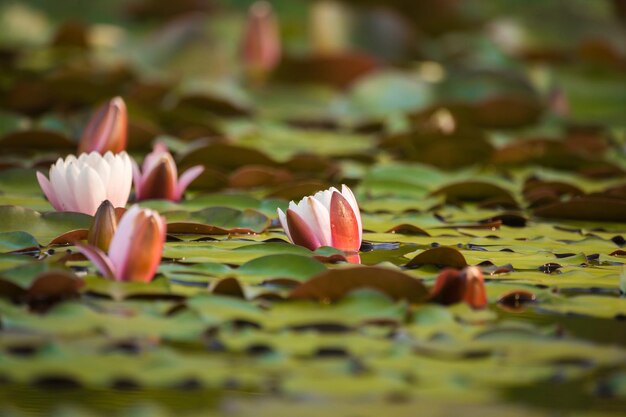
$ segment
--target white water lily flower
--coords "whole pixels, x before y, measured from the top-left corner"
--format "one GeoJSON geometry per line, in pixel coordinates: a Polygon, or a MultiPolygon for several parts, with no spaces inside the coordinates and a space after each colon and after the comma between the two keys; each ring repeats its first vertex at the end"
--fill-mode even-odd
{"type": "Polygon", "coordinates": [[[295,244],[303,246],[313,250],[321,246],[331,246],[341,250],[355,252],[359,250],[362,239],[362,223],[359,208],[353,193],[347,185],[342,185],[341,192],[333,187],[327,190],[318,192],[312,196],[305,197],[297,203],[291,201],[286,213],[278,209],[279,220],[289,239],[295,244]]]}
{"type": "Polygon", "coordinates": [[[77,158],[73,155],[69,155],[65,159],[59,158],[56,163],[51,166],[48,180],[41,172],[37,172],[37,178],[44,193],[53,207],[58,211],[71,211],[94,215],[102,202],[107,199],[116,207],[124,207],[128,200],[132,184],[132,161],[125,151],[115,155],[109,151],[103,156],[96,152],[82,154],[77,158]]]}

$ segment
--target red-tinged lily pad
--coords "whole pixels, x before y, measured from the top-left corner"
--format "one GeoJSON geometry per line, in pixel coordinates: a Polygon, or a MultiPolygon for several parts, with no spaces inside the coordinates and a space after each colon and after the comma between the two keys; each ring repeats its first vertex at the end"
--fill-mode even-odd
{"type": "Polygon", "coordinates": [[[377,267],[353,267],[329,270],[318,274],[294,289],[288,296],[292,299],[309,299],[338,301],[352,291],[364,288],[369,288],[377,290],[396,300],[404,299],[414,303],[424,302],[428,296],[428,292],[425,286],[418,280],[396,270],[377,267]]]}
{"type": "Polygon", "coordinates": [[[26,130],[11,132],[0,138],[0,147],[4,150],[13,152],[28,153],[32,153],[37,150],[50,150],[71,152],[75,150],[77,144],[71,141],[65,136],[59,132],[48,130],[26,130]]]}
{"type": "Polygon", "coordinates": [[[580,196],[567,201],[559,202],[537,208],[532,212],[535,216],[547,218],[612,222],[626,222],[626,201],[616,199],[591,196],[580,196]]]}
{"type": "Polygon", "coordinates": [[[228,296],[244,299],[246,298],[244,291],[241,285],[237,279],[233,277],[228,277],[217,281],[210,286],[210,289],[213,294],[228,296]]]}
{"type": "Polygon", "coordinates": [[[314,176],[320,178],[327,178],[338,173],[339,167],[331,160],[322,156],[310,154],[299,154],[294,156],[289,160],[283,166],[294,173],[300,173],[314,176]]]}
{"type": "Polygon", "coordinates": [[[620,166],[609,161],[603,160],[597,156],[577,149],[571,149],[567,147],[567,142],[561,139],[549,138],[535,138],[511,143],[497,150],[493,156],[493,163],[499,166],[518,166],[526,164],[543,166],[563,170],[579,172],[588,177],[602,178],[623,175],[624,171],[620,166]]]}
{"type": "Polygon", "coordinates": [[[405,267],[410,268],[414,268],[426,265],[433,265],[440,268],[446,267],[463,268],[468,265],[462,253],[452,247],[440,246],[442,247],[431,248],[419,253],[408,262],[405,267]]]}
{"type": "Polygon", "coordinates": [[[523,191],[525,199],[534,207],[549,203],[555,202],[561,200],[561,197],[568,196],[579,196],[585,193],[577,186],[561,181],[544,181],[536,179],[528,179],[524,185],[524,189],[523,191]]]}
{"type": "Polygon", "coordinates": [[[4,108],[33,117],[38,116],[48,111],[53,105],[53,98],[51,93],[48,88],[47,84],[42,80],[38,79],[24,79],[20,80],[16,80],[12,86],[0,97],[0,102],[4,108]]]}
{"type": "Polygon", "coordinates": [[[241,167],[230,174],[228,182],[230,187],[235,188],[252,188],[266,186],[275,186],[292,180],[292,175],[286,170],[265,166],[250,165],[241,167]]]}
{"type": "Polygon", "coordinates": [[[219,227],[200,223],[188,222],[175,222],[167,224],[167,234],[189,234],[212,235],[246,234],[255,234],[253,230],[245,228],[238,228],[226,229],[219,227]]]}
{"type": "Polygon", "coordinates": [[[189,167],[200,164],[228,170],[232,170],[247,165],[277,166],[277,163],[271,159],[268,155],[256,149],[225,143],[211,143],[196,148],[181,157],[179,164],[182,167],[189,167]]]}
{"type": "Polygon", "coordinates": [[[401,143],[397,146],[392,149],[399,159],[423,163],[448,170],[452,170],[461,167],[473,165],[486,162],[491,158],[493,151],[493,146],[483,139],[467,140],[460,141],[453,137],[445,135],[438,135],[437,137],[432,136],[433,140],[420,144],[409,142],[401,143]]]}
{"type": "Polygon", "coordinates": [[[65,271],[47,271],[39,274],[33,278],[28,287],[22,287],[13,280],[0,276],[0,296],[8,298],[16,302],[25,302],[35,311],[44,311],[52,305],[61,301],[77,297],[84,284],[82,280],[72,273],[65,271]]]}
{"type": "Polygon", "coordinates": [[[218,116],[227,117],[237,117],[248,116],[252,113],[250,109],[243,105],[219,96],[199,93],[193,93],[182,96],[177,105],[178,107],[185,108],[192,108],[207,112],[218,116]]]}
{"type": "Polygon", "coordinates": [[[193,212],[181,211],[165,212],[164,214],[168,222],[168,234],[200,234],[217,235],[240,234],[253,234],[260,233],[267,229],[270,225],[270,221],[268,217],[258,211],[251,209],[240,210],[227,207],[210,207],[205,209],[193,212]]]}
{"type": "Polygon", "coordinates": [[[368,55],[356,52],[346,52],[340,54],[318,55],[299,57],[288,56],[282,62],[275,75],[276,79],[285,82],[319,84],[325,84],[340,88],[344,88],[348,86],[357,79],[373,71],[380,66],[376,59],[368,55]]]}
{"type": "Polygon", "coordinates": [[[527,304],[535,302],[537,298],[535,294],[529,291],[525,290],[512,290],[500,296],[497,301],[498,305],[502,308],[508,311],[515,312],[519,312],[524,311],[527,304]]]}
{"type": "Polygon", "coordinates": [[[87,229],[76,229],[62,234],[56,237],[49,242],[47,246],[61,246],[70,245],[77,241],[86,240],[88,236],[89,230],[87,229]]]}
{"type": "Polygon", "coordinates": [[[417,226],[410,224],[401,224],[391,228],[384,233],[400,234],[402,235],[425,236],[431,236],[428,232],[417,226]]]}
{"type": "Polygon", "coordinates": [[[529,97],[518,95],[504,95],[485,98],[475,105],[475,121],[480,126],[488,128],[517,128],[529,125],[535,123],[539,118],[543,112],[543,108],[537,100],[529,97]]]}
{"type": "Polygon", "coordinates": [[[204,170],[190,185],[190,189],[196,189],[206,191],[213,191],[221,189],[227,187],[228,183],[228,176],[221,170],[205,166],[204,170]]]}
{"type": "Polygon", "coordinates": [[[481,202],[487,200],[498,199],[516,207],[517,203],[511,192],[498,185],[481,181],[465,181],[447,185],[431,193],[434,196],[445,196],[447,202],[451,203],[466,202],[481,202]]]}

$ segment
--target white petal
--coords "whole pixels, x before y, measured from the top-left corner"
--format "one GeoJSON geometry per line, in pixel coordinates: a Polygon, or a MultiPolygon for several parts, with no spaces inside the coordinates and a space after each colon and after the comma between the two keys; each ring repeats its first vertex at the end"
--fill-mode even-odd
{"type": "Polygon", "coordinates": [[[123,152],[113,157],[110,164],[111,174],[108,184],[104,184],[107,190],[107,197],[115,207],[124,207],[128,200],[132,183],[132,163],[128,155],[124,152],[123,152]]]}
{"type": "Polygon", "coordinates": [[[71,164],[75,163],[77,160],[76,156],[72,154],[70,155],[69,155],[64,159],[62,160],[60,159],[63,163],[65,167],[69,166],[71,164]]]}
{"type": "Polygon", "coordinates": [[[78,204],[82,212],[87,214],[94,215],[100,205],[106,198],[105,187],[95,169],[87,165],[79,174],[77,180],[74,194],[75,194],[78,204]]]}
{"type": "Polygon", "coordinates": [[[337,188],[332,187],[330,189],[322,191],[316,193],[313,197],[314,198],[320,202],[329,212],[330,210],[330,204],[332,196],[333,191],[339,191],[335,189],[337,188]]]}
{"type": "Polygon", "coordinates": [[[97,167],[103,160],[102,156],[98,153],[96,152],[92,152],[87,155],[87,156],[83,162],[85,166],[89,166],[95,169],[97,168],[97,167]]]}
{"type": "Polygon", "coordinates": [[[309,206],[309,210],[317,225],[313,230],[320,242],[324,246],[332,246],[332,239],[330,221],[330,215],[329,210],[324,207],[321,202],[314,198],[309,198],[307,202],[309,206]]]}
{"type": "Polygon", "coordinates": [[[73,165],[66,166],[66,162],[62,161],[58,161],[50,170],[50,182],[57,196],[59,205],[60,205],[63,211],[78,211],[78,207],[70,184],[67,178],[70,169],[73,165]]]}
{"type": "Polygon", "coordinates": [[[92,168],[96,171],[105,187],[110,183],[111,170],[111,166],[107,163],[105,159],[99,157],[99,159],[92,168]]]}
{"type": "Polygon", "coordinates": [[[288,224],[285,213],[279,208],[277,208],[277,210],[279,221],[285,232],[290,241],[294,242],[293,241],[290,234],[288,224]]]}

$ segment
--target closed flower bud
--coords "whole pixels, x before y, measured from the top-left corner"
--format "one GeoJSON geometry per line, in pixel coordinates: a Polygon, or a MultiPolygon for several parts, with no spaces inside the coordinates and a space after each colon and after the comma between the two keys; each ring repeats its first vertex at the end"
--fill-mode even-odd
{"type": "Polygon", "coordinates": [[[483,273],[480,269],[474,266],[469,266],[461,271],[451,268],[447,268],[441,271],[437,277],[435,284],[431,292],[431,300],[443,305],[450,305],[463,301],[473,308],[478,309],[486,307],[488,303],[484,283],[483,273]]]}
{"type": "Polygon", "coordinates": [[[269,3],[265,1],[257,1],[250,8],[241,47],[242,60],[248,74],[251,78],[263,78],[269,72],[276,67],[280,59],[281,53],[281,46],[277,20],[269,3]]]}
{"type": "Polygon", "coordinates": [[[133,174],[135,186],[136,200],[139,201],[150,199],[164,199],[172,201],[179,201],[182,197],[184,192],[190,183],[194,180],[204,171],[204,167],[200,166],[195,166],[187,170],[178,179],[177,166],[172,156],[164,145],[159,143],[154,146],[154,151],[147,155],[140,170],[136,162],[133,161],[133,174]]]}
{"type": "Polygon", "coordinates": [[[96,212],[88,233],[88,243],[100,249],[105,252],[108,251],[110,243],[117,228],[117,219],[114,207],[109,200],[104,200],[96,212]]]}
{"type": "Polygon", "coordinates": [[[128,126],[126,106],[124,100],[120,97],[115,97],[97,109],[91,118],[83,132],[79,143],[78,154],[82,153],[95,151],[104,154],[109,151],[116,153],[122,152],[126,149],[127,139],[127,130],[128,126]]]}
{"type": "Polygon", "coordinates": [[[77,243],[77,247],[88,259],[92,261],[104,277],[120,281],[127,281],[150,282],[153,278],[160,263],[166,235],[166,224],[164,218],[154,211],[133,206],[123,215],[117,229],[112,238],[107,254],[102,250],[94,246],[77,243]]]}

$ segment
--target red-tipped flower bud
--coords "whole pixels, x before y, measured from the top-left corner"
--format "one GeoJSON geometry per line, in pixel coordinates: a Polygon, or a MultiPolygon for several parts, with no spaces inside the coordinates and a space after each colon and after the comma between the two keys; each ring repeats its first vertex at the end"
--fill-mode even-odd
{"type": "Polygon", "coordinates": [[[121,152],[125,150],[127,141],[127,110],[124,100],[120,97],[115,97],[97,109],[91,118],[80,139],[78,153],[86,153],[94,151],[104,154],[108,151],[115,153],[121,152]]]}
{"type": "Polygon", "coordinates": [[[241,47],[242,59],[247,72],[250,77],[255,78],[263,77],[269,72],[276,67],[280,59],[281,53],[281,45],[277,20],[269,3],[265,1],[257,1],[250,8],[241,47]]]}
{"type": "Polygon", "coordinates": [[[95,264],[98,269],[105,277],[121,281],[129,281],[150,282],[153,278],[160,263],[166,232],[166,224],[164,218],[154,211],[133,206],[123,215],[116,231],[110,243],[108,255],[103,251],[91,245],[77,244],[78,249],[90,260],[95,264]]]}
{"type": "Polygon", "coordinates": [[[204,167],[198,165],[186,170],[178,179],[177,167],[172,156],[168,151],[165,145],[159,143],[154,146],[154,150],[146,156],[143,163],[141,172],[138,165],[133,160],[133,174],[137,201],[152,199],[166,199],[172,201],[179,201],[182,197],[185,190],[193,180],[197,178],[204,170],[204,167]]]}
{"type": "Polygon", "coordinates": [[[461,271],[450,268],[446,268],[440,272],[431,293],[431,300],[444,305],[449,305],[464,301],[473,308],[478,309],[486,307],[488,302],[485,288],[483,274],[481,270],[474,266],[470,266],[461,271]]]}

